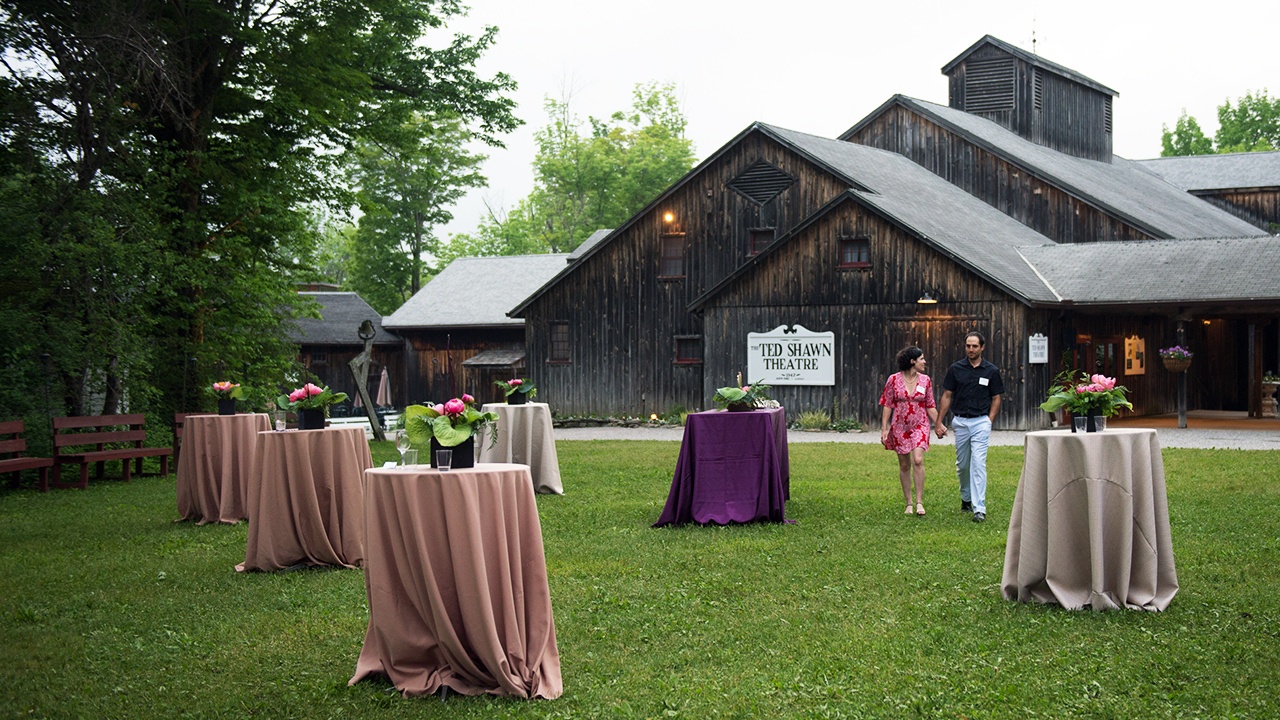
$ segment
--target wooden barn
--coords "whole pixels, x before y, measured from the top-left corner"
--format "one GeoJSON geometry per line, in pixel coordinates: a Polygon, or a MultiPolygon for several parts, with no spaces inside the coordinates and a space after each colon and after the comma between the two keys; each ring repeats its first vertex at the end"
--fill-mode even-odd
{"type": "Polygon", "coordinates": [[[492,382],[526,374],[524,320],[509,317],[506,313],[568,264],[572,258],[565,254],[463,258],[454,260],[395,312],[383,319],[383,325],[404,338],[407,346],[401,384],[411,403],[441,402],[466,392],[483,402],[500,400],[501,392],[492,382]]]}
{"type": "Polygon", "coordinates": [[[961,353],[963,333],[976,329],[988,338],[987,357],[1004,369],[1007,392],[997,428],[1043,428],[1051,419],[1037,408],[1062,363],[1114,375],[1131,388],[1137,415],[1176,410],[1175,375],[1162,368],[1156,351],[1180,341],[1199,351],[1190,374],[1192,408],[1250,409],[1264,369],[1276,369],[1280,307],[1280,239],[1111,153],[1111,109],[1115,91],[988,36],[943,68],[952,81],[950,107],[896,95],[836,140],[754,123],[517,306],[511,314],[525,318],[529,373],[554,392],[552,403],[560,413],[637,414],[706,407],[715,389],[748,372],[748,334],[794,326],[835,335],[834,383],[775,386],[774,394],[792,413],[813,409],[874,421],[877,400],[897,349],[919,344],[939,377],[961,353]]]}
{"type": "Polygon", "coordinates": [[[1280,233],[1280,151],[1159,158],[1137,161],[1142,166],[1183,190],[1225,209],[1271,233],[1280,233]]]}
{"type": "MultiPolygon", "coordinates": [[[[299,361],[314,382],[331,387],[334,391],[347,393],[350,399],[331,411],[337,416],[349,414],[356,394],[355,382],[348,363],[364,350],[364,342],[357,333],[364,320],[372,321],[375,331],[373,353],[369,374],[369,391],[371,399],[377,397],[382,371],[386,367],[389,379],[403,375],[403,339],[383,327],[380,314],[355,292],[315,292],[299,292],[301,296],[312,299],[319,305],[320,319],[301,319],[296,322],[296,329],[290,333],[290,339],[299,346],[299,361]]],[[[403,406],[404,393],[391,381],[392,406],[403,406]]]]}

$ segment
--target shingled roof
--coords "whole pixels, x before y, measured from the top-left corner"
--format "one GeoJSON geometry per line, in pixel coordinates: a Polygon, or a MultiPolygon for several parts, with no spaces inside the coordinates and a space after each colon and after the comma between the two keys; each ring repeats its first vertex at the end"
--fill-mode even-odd
{"type": "Polygon", "coordinates": [[[1280,237],[1264,237],[1064,244],[1021,248],[1021,252],[1059,294],[1074,304],[1150,304],[1273,301],[1280,299],[1280,237]]]}
{"type": "Polygon", "coordinates": [[[1280,187],[1280,151],[1217,154],[1159,158],[1133,161],[1143,168],[1159,176],[1171,184],[1190,192],[1201,191],[1280,187]]]}
{"type": "Polygon", "coordinates": [[[320,305],[321,319],[303,318],[295,321],[296,327],[288,332],[290,341],[300,345],[363,345],[363,341],[358,337],[357,331],[365,319],[371,320],[375,329],[374,345],[401,344],[401,338],[383,328],[381,315],[355,292],[299,292],[300,296],[312,299],[320,305]]]}
{"type": "Polygon", "coordinates": [[[1114,155],[1111,163],[1072,156],[1032,142],[987,119],[945,106],[900,95],[896,95],[840,137],[847,138],[881,114],[886,107],[896,103],[915,111],[1047,182],[1126,221],[1159,239],[1175,239],[1261,236],[1267,234],[1253,225],[1186,192],[1133,162],[1114,155]]]}
{"type": "Polygon", "coordinates": [[[387,328],[498,327],[523,327],[524,320],[508,317],[507,313],[567,266],[568,254],[542,254],[536,255],[458,258],[453,261],[401,307],[383,321],[387,328]]]}
{"type": "Polygon", "coordinates": [[[1049,245],[1052,241],[899,154],[870,147],[816,136],[757,123],[761,130],[847,181],[852,196],[919,236],[944,254],[1017,297],[1030,302],[1051,302],[1057,298],[1015,250],[1019,246],[1049,245]]]}
{"type": "Polygon", "coordinates": [[[953,69],[970,55],[982,47],[988,45],[994,46],[1031,64],[1114,97],[1120,95],[1116,91],[1076,71],[1045,59],[1041,57],[989,35],[985,35],[955,58],[942,67],[942,73],[949,75],[953,69]]]}

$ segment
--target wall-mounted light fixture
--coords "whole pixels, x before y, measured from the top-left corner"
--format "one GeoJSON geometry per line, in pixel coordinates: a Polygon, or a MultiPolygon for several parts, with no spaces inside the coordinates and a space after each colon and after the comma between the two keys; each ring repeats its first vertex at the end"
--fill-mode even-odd
{"type": "Polygon", "coordinates": [[[663,219],[665,223],[669,224],[674,222],[674,213],[668,211],[663,214],[663,219]]]}
{"type": "Polygon", "coordinates": [[[930,305],[938,303],[937,295],[936,291],[925,291],[916,302],[923,305],[930,305]]]}

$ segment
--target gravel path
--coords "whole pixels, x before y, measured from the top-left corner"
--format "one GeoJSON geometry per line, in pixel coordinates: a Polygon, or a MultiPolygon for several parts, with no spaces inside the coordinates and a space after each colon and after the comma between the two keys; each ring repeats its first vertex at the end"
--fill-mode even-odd
{"type": "MultiPolygon", "coordinates": [[[[1158,428],[1161,448],[1210,448],[1256,450],[1280,450],[1280,433],[1272,430],[1249,430],[1220,428],[1198,429],[1158,428]]],[[[659,440],[679,442],[683,436],[683,427],[640,427],[634,428],[612,427],[593,428],[555,428],[556,440],[659,440]]],[[[851,432],[845,433],[790,430],[788,436],[789,443],[812,442],[838,442],[880,444],[879,432],[851,432]]],[[[1000,446],[1022,446],[1024,433],[1020,431],[994,431],[991,445],[1000,446]]],[[[933,445],[953,445],[953,437],[949,435],[943,440],[934,439],[933,445]]]]}

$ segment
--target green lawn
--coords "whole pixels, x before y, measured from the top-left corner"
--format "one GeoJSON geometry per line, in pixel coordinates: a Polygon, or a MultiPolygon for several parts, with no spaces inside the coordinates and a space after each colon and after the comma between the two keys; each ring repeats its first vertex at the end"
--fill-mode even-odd
{"type": "MultiPolygon", "coordinates": [[[[16,717],[576,717],[1273,718],[1280,712],[1280,453],[1169,449],[1164,452],[1175,551],[1182,590],[1166,613],[1072,611],[1004,602],[998,593],[1008,518],[1021,462],[1021,448],[992,448],[988,522],[977,526],[959,511],[949,445],[928,453],[927,519],[904,518],[895,460],[876,445],[792,444],[792,499],[786,511],[798,524],[651,529],[667,495],[678,443],[592,441],[559,444],[566,496],[538,496],[566,693],[559,700],[529,702],[495,698],[403,699],[384,681],[348,687],[368,618],[361,572],[319,569],[277,574],[236,574],[232,566],[243,558],[247,526],[177,525],[173,478],[92,481],[88,491],[0,491],[0,715],[16,717]]],[[[397,457],[389,443],[374,445],[375,461],[397,457]]]]}

